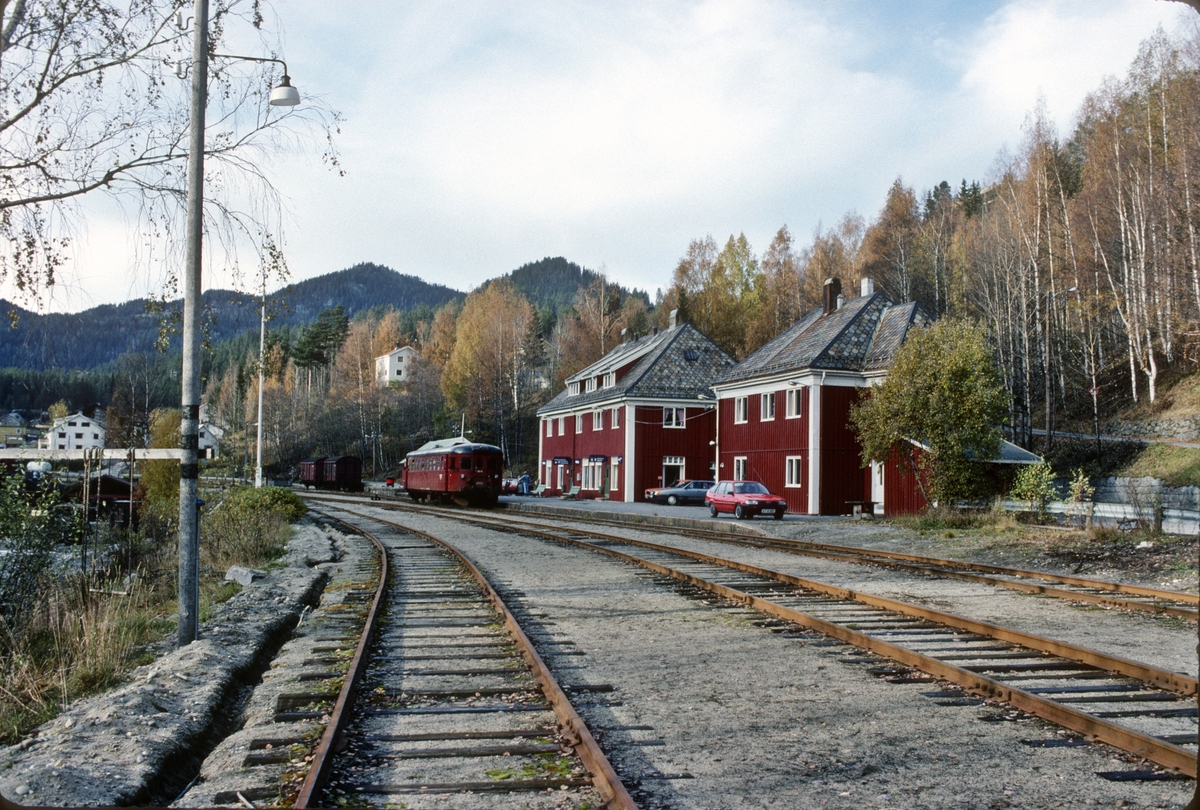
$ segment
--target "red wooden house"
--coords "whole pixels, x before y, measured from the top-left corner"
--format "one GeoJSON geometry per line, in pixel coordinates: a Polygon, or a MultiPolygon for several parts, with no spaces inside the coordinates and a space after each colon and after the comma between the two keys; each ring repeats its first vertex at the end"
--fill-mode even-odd
{"type": "Polygon", "coordinates": [[[579,497],[642,502],[645,488],[669,485],[680,478],[710,478],[714,476],[715,403],[710,386],[721,374],[733,368],[734,360],[694,326],[679,322],[672,311],[669,329],[623,342],[597,362],[566,380],[567,387],[540,409],[538,482],[546,487],[545,494],[575,493],[579,497]]]}
{"type": "Polygon", "coordinates": [[[823,307],[815,309],[721,377],[713,387],[718,399],[718,478],[758,480],[788,500],[789,511],[817,515],[839,515],[851,512],[855,504],[885,503],[884,465],[862,466],[861,447],[848,421],[849,410],[868,386],[886,376],[893,355],[914,325],[925,326],[933,320],[915,303],[896,304],[885,294],[873,291],[871,279],[863,279],[861,297],[843,301],[839,279],[829,279],[825,284],[823,307]]]}

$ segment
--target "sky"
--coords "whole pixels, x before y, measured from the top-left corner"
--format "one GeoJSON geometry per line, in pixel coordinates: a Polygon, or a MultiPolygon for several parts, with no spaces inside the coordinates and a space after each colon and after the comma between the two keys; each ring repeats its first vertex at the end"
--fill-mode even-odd
{"type": "MultiPolygon", "coordinates": [[[[345,117],[337,141],[344,177],[321,164],[321,142],[273,156],[266,168],[285,199],[285,256],[294,282],[369,261],[464,291],[527,262],[558,255],[650,293],[669,284],[673,269],[692,239],[745,234],[759,254],[784,224],[802,245],[852,210],[872,220],[897,177],[920,192],[942,182],[987,181],[1002,151],[1018,149],[1027,117],[1041,98],[1061,135],[1068,136],[1079,104],[1107,78],[1124,76],[1141,43],[1160,26],[1172,32],[1200,18],[1183,4],[1161,0],[711,0],[609,0],[605,2],[407,2],[292,0],[276,4],[281,50],[302,97],[319,99],[345,117]]],[[[74,257],[46,308],[73,311],[154,293],[160,280],[134,263],[135,226],[99,200],[87,206],[74,257]]],[[[231,287],[231,279],[214,270],[204,287],[231,287]]]]}

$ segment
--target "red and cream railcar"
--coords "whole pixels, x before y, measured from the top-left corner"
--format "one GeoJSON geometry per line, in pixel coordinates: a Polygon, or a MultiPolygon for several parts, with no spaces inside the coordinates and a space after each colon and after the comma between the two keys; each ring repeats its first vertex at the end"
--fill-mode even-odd
{"type": "Polygon", "coordinates": [[[403,486],[414,501],[451,500],[464,505],[494,505],[500,493],[504,462],[502,449],[492,445],[471,442],[460,438],[431,442],[408,454],[403,465],[401,480],[403,486]]]}

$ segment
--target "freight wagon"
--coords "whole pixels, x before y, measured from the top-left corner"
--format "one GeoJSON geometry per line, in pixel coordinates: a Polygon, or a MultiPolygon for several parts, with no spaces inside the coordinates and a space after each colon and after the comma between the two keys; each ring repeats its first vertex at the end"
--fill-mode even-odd
{"type": "Polygon", "coordinates": [[[357,457],[349,456],[325,457],[305,459],[300,463],[300,481],[308,488],[345,491],[350,492],[362,492],[364,488],[361,478],[362,461],[357,457]]]}
{"type": "Polygon", "coordinates": [[[503,452],[497,446],[470,442],[461,437],[428,443],[407,455],[402,468],[401,483],[414,501],[451,500],[462,505],[494,505],[500,493],[502,469],[504,465],[503,452]]]}

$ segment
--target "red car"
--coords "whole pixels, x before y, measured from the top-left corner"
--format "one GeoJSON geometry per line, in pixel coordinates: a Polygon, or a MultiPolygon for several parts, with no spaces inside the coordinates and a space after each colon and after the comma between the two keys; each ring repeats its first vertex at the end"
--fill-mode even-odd
{"type": "Polygon", "coordinates": [[[708,491],[705,498],[710,514],[715,517],[722,512],[731,512],[739,519],[744,519],[759,515],[768,515],[780,521],[787,509],[786,500],[780,496],[771,494],[762,483],[750,481],[723,481],[718,483],[708,491]]]}

